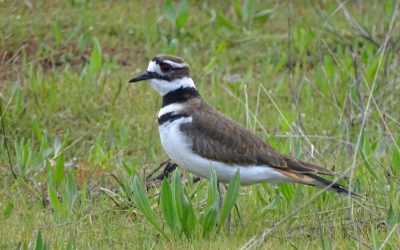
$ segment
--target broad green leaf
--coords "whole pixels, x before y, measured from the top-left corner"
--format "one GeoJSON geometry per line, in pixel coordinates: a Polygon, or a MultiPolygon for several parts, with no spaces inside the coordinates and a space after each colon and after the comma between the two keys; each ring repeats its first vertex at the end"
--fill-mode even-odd
{"type": "Polygon", "coordinates": [[[363,137],[364,141],[363,139],[362,149],[366,157],[369,158],[371,157],[373,153],[373,149],[369,139],[367,135],[362,130],[363,134],[362,132],[363,137]]]}
{"type": "Polygon", "coordinates": [[[212,57],[210,61],[206,67],[204,69],[204,73],[206,74],[210,74],[212,71],[216,63],[216,58],[214,57],[212,57]]]}
{"type": "Polygon", "coordinates": [[[207,199],[206,206],[206,210],[210,208],[210,207],[214,205],[214,203],[218,201],[219,197],[217,185],[217,176],[214,167],[210,166],[210,178],[209,182],[207,199]]]}
{"type": "Polygon", "coordinates": [[[176,18],[176,27],[179,29],[183,28],[187,21],[189,17],[189,9],[188,5],[187,0],[182,0],[179,5],[178,10],[178,14],[176,18]]]}
{"type": "Polygon", "coordinates": [[[284,153],[289,154],[287,153],[291,152],[292,137],[290,136],[288,136],[285,141],[285,143],[281,148],[280,146],[280,150],[284,153]]]}
{"type": "Polygon", "coordinates": [[[161,186],[160,197],[160,205],[165,219],[172,232],[177,232],[177,216],[176,211],[174,208],[173,198],[172,195],[172,191],[167,179],[165,178],[162,182],[161,186]]]}
{"type": "Polygon", "coordinates": [[[284,196],[288,201],[292,201],[293,200],[294,192],[294,186],[290,184],[278,184],[279,188],[279,190],[284,196]]]}
{"type": "Polygon", "coordinates": [[[40,229],[37,234],[35,245],[35,250],[43,250],[45,246],[44,247],[44,243],[42,237],[40,229]]]}
{"type": "Polygon", "coordinates": [[[29,250],[28,245],[26,242],[23,242],[22,247],[21,245],[20,250],[29,250]]]}
{"type": "Polygon", "coordinates": [[[400,222],[400,210],[398,209],[394,209],[391,203],[389,209],[387,216],[386,223],[391,227],[392,227],[400,222]]]}
{"type": "Polygon", "coordinates": [[[64,218],[64,210],[62,205],[58,198],[58,196],[57,192],[53,186],[52,185],[48,185],[49,201],[52,207],[56,213],[60,218],[64,218]]]}
{"type": "MultiPolygon", "coordinates": [[[[365,79],[369,85],[371,87],[374,80],[377,73],[378,68],[380,60],[380,54],[377,54],[375,57],[366,64],[367,68],[365,71],[365,79]]],[[[376,87],[380,86],[378,85],[380,84],[376,84],[376,87]]],[[[381,66],[380,70],[382,68],[381,66]]]]}
{"type": "Polygon", "coordinates": [[[60,45],[61,43],[62,45],[62,27],[60,22],[57,18],[57,20],[55,20],[54,30],[54,34],[56,42],[60,45]]]}
{"type": "Polygon", "coordinates": [[[79,39],[78,46],[81,50],[84,50],[90,43],[90,35],[86,32],[84,32],[84,33],[80,35],[79,39]]]}
{"type": "Polygon", "coordinates": [[[8,219],[11,215],[13,211],[14,207],[13,203],[12,202],[8,202],[4,210],[3,215],[4,219],[8,219]]]}
{"type": "Polygon", "coordinates": [[[295,145],[294,156],[298,158],[301,156],[301,138],[297,138],[296,141],[295,145]]]}
{"type": "Polygon", "coordinates": [[[158,223],[156,216],[152,210],[150,205],[143,187],[143,185],[139,179],[136,175],[134,177],[132,189],[134,199],[137,206],[142,212],[146,219],[154,226],[156,230],[160,232],[164,237],[168,239],[167,235],[164,232],[158,223]]]}
{"type": "Polygon", "coordinates": [[[57,159],[56,164],[54,168],[53,177],[53,181],[56,189],[58,189],[60,186],[64,176],[64,158],[61,154],[57,159]]]}
{"type": "Polygon", "coordinates": [[[235,13],[239,20],[242,20],[242,7],[239,0],[233,0],[233,5],[235,13]]]}
{"type": "Polygon", "coordinates": [[[93,40],[92,51],[90,61],[90,72],[93,74],[95,74],[99,72],[101,68],[102,64],[102,52],[101,47],[99,42],[95,37],[93,40]]]}
{"type": "Polygon", "coordinates": [[[67,250],[74,250],[75,249],[74,244],[75,246],[74,241],[74,239],[72,238],[70,239],[69,240],[67,244],[66,249],[67,250]]]}
{"type": "Polygon", "coordinates": [[[382,239],[379,234],[376,230],[374,225],[372,223],[371,226],[371,233],[374,247],[374,249],[380,249],[380,247],[382,243],[383,240],[382,239]]]}
{"type": "Polygon", "coordinates": [[[176,18],[176,10],[172,2],[172,0],[165,0],[164,5],[163,11],[163,15],[170,21],[174,23],[176,18]]]}
{"type": "Polygon", "coordinates": [[[122,164],[123,168],[126,172],[128,175],[128,176],[132,176],[133,172],[133,169],[124,162],[122,164]]]}
{"type": "Polygon", "coordinates": [[[197,223],[197,219],[194,213],[192,205],[188,197],[184,192],[182,183],[180,177],[179,172],[175,172],[173,176],[172,183],[173,183],[172,188],[173,203],[175,208],[176,213],[179,219],[180,224],[186,237],[190,237],[193,233],[197,223]]]}
{"type": "Polygon", "coordinates": [[[293,110],[284,114],[284,117],[282,117],[282,127],[281,127],[283,132],[290,132],[293,124],[296,120],[296,111],[295,109],[291,109],[293,110]]]}
{"type": "Polygon", "coordinates": [[[400,150],[399,152],[400,146],[400,137],[399,135],[396,142],[397,146],[396,148],[396,145],[394,146],[392,158],[391,164],[393,172],[395,173],[399,173],[400,171],[400,150]]]}
{"type": "Polygon", "coordinates": [[[63,198],[64,198],[68,208],[68,214],[70,214],[71,213],[75,203],[75,201],[77,197],[77,187],[74,175],[72,173],[68,173],[66,176],[66,184],[64,188],[64,193],[63,198]]]}
{"type": "Polygon", "coordinates": [[[265,189],[264,186],[265,186],[265,182],[264,185],[258,185],[255,187],[256,193],[255,191],[256,200],[262,204],[266,204],[267,202],[266,198],[265,198],[263,193],[265,189]]]}
{"type": "Polygon", "coordinates": [[[220,213],[219,221],[219,225],[222,227],[225,223],[227,218],[235,204],[239,193],[240,185],[240,173],[238,169],[235,174],[231,180],[230,181],[228,189],[225,196],[226,196],[223,203],[220,213]]]}
{"type": "Polygon", "coordinates": [[[325,57],[323,69],[324,69],[327,77],[328,78],[327,81],[329,81],[331,84],[335,82],[336,75],[336,71],[333,60],[331,56],[332,55],[326,55],[325,57]]]}
{"type": "Polygon", "coordinates": [[[194,212],[192,204],[190,200],[186,194],[183,194],[182,198],[183,200],[182,205],[183,203],[183,227],[185,235],[189,238],[194,233],[196,224],[197,224],[197,219],[194,212]]]}
{"type": "Polygon", "coordinates": [[[361,150],[361,154],[364,160],[364,165],[368,171],[375,179],[375,180],[379,180],[378,174],[376,172],[370,162],[369,157],[372,153],[372,150],[368,139],[364,131],[362,131],[360,141],[361,150]]]}
{"type": "Polygon", "coordinates": [[[218,211],[218,206],[216,201],[207,211],[203,219],[202,227],[203,231],[203,236],[207,237],[214,228],[215,228],[217,219],[218,211]]]}
{"type": "Polygon", "coordinates": [[[38,121],[35,119],[36,120],[32,120],[31,125],[32,129],[34,133],[34,134],[38,140],[42,140],[42,139],[44,136],[42,130],[39,125],[38,121]]]}
{"type": "Polygon", "coordinates": [[[329,84],[328,84],[323,72],[323,70],[321,66],[317,66],[315,73],[315,82],[320,91],[326,96],[330,95],[329,94],[329,84]]]}
{"type": "Polygon", "coordinates": [[[220,26],[221,26],[228,29],[234,29],[236,28],[235,24],[231,22],[231,21],[226,18],[221,14],[218,13],[216,19],[219,27],[220,26]]]}
{"type": "Polygon", "coordinates": [[[253,0],[246,0],[244,4],[244,8],[245,12],[243,16],[243,20],[247,23],[250,24],[253,18],[254,14],[254,5],[253,0]]]}
{"type": "Polygon", "coordinates": [[[180,222],[183,227],[184,222],[183,215],[183,194],[182,183],[180,177],[179,171],[175,171],[175,172],[172,179],[173,185],[172,184],[173,201],[175,209],[175,212],[176,210],[180,222]]]}
{"type": "Polygon", "coordinates": [[[299,185],[297,186],[293,186],[294,193],[293,194],[293,203],[297,203],[297,202],[299,203],[304,199],[306,190],[304,185],[299,185]]]}
{"type": "Polygon", "coordinates": [[[62,144],[60,138],[57,136],[56,136],[53,142],[53,147],[54,155],[57,156],[58,156],[61,151],[62,148],[62,144]]]}
{"type": "Polygon", "coordinates": [[[254,16],[254,20],[262,22],[267,22],[273,13],[273,10],[271,9],[267,9],[260,11],[255,14],[254,16]]]}
{"type": "Polygon", "coordinates": [[[270,200],[269,204],[263,208],[262,208],[261,212],[264,216],[266,213],[270,213],[268,212],[272,210],[277,210],[279,207],[279,197],[278,195],[274,195],[270,200]]]}

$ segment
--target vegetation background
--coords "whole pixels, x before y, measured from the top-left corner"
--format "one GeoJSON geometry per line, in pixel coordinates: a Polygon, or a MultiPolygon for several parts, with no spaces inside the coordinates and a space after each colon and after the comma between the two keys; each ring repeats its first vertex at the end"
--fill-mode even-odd
{"type": "Polygon", "coordinates": [[[271,249],[400,249],[400,51],[399,0],[371,1],[289,1],[236,0],[230,1],[102,1],[80,0],[59,1],[31,0],[20,1],[2,0],[0,4],[0,222],[0,249],[15,249],[201,248],[206,249],[250,248],[257,247],[271,249]],[[143,180],[167,158],[158,140],[156,114],[161,102],[159,95],[145,84],[131,85],[127,83],[130,78],[145,69],[149,59],[160,53],[177,54],[191,65],[193,77],[204,98],[213,105],[248,127],[281,151],[345,174],[349,177],[348,187],[362,195],[362,199],[354,199],[308,187],[290,184],[274,186],[263,184],[238,188],[232,183],[226,194],[225,215],[219,214],[215,206],[215,180],[194,182],[189,174],[180,169],[169,182],[148,186],[146,195],[143,180]],[[230,227],[224,217],[230,212],[235,199],[241,216],[233,209],[230,227]]]}

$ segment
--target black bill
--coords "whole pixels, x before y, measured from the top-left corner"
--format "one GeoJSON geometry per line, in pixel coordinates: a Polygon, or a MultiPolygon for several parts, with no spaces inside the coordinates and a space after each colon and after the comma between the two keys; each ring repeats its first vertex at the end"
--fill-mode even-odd
{"type": "Polygon", "coordinates": [[[133,78],[129,80],[129,83],[137,82],[147,80],[153,78],[154,78],[153,74],[149,72],[146,72],[133,78]]]}

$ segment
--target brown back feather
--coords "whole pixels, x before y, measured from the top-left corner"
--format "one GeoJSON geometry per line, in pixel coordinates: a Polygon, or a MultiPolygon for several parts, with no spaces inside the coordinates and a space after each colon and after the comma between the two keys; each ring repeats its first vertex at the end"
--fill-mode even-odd
{"type": "Polygon", "coordinates": [[[266,165],[276,168],[295,173],[311,173],[316,174],[337,175],[328,170],[312,164],[281,154],[270,146],[256,135],[237,122],[213,108],[200,98],[193,98],[186,102],[186,108],[184,111],[192,114],[192,123],[186,123],[181,125],[180,130],[192,139],[192,150],[198,154],[206,158],[231,164],[237,164],[246,166],[257,165],[266,165]]]}

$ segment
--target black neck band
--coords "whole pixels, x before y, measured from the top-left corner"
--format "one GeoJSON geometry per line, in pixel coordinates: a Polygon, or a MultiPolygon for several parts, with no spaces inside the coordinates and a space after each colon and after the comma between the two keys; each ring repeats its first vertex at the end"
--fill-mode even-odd
{"type": "Polygon", "coordinates": [[[163,100],[162,107],[164,107],[170,104],[175,103],[181,103],[186,101],[192,98],[196,97],[200,97],[200,95],[196,88],[192,87],[190,87],[182,88],[184,87],[180,88],[170,92],[163,96],[163,100]]]}

